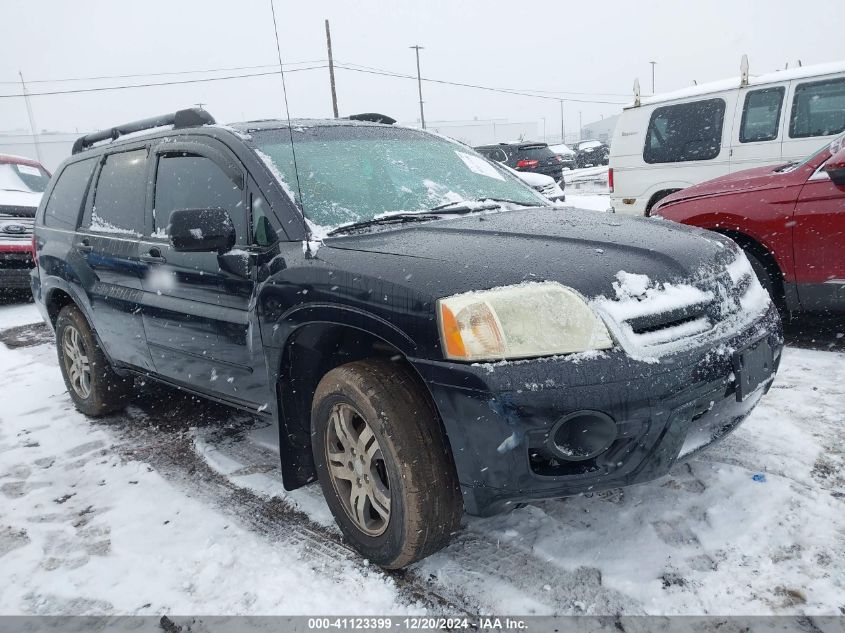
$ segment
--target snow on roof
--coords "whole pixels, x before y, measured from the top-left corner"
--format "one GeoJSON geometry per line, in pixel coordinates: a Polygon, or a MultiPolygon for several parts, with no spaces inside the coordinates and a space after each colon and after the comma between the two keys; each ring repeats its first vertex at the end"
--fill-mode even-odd
{"type": "MultiPolygon", "coordinates": [[[[749,86],[757,86],[788,81],[792,80],[818,77],[838,73],[845,73],[845,60],[830,63],[799,67],[757,75],[749,75],[749,86]]],[[[706,83],[652,96],[641,98],[641,105],[648,105],[740,88],[740,76],[730,78],[706,83]]],[[[635,107],[632,103],[624,106],[624,110],[635,107]]]]}

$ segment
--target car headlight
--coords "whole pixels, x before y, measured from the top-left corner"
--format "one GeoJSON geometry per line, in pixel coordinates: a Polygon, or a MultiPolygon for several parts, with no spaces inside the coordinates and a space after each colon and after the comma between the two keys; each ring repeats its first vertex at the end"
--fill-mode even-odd
{"type": "Polygon", "coordinates": [[[437,300],[437,310],[441,341],[444,353],[447,359],[472,361],[513,359],[571,353],[611,348],[613,343],[605,325],[579,293],[556,282],[526,283],[483,291],[464,293],[437,300]]]}

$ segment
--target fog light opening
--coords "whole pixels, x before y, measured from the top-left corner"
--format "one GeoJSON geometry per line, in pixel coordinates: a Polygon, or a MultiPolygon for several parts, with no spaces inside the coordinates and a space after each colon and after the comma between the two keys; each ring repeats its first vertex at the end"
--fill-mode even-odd
{"type": "Polygon", "coordinates": [[[554,426],[549,436],[548,446],[550,451],[559,459],[570,462],[578,462],[590,460],[598,456],[610,448],[617,436],[618,430],[615,423],[611,417],[603,413],[595,411],[579,411],[561,418],[554,426]]]}

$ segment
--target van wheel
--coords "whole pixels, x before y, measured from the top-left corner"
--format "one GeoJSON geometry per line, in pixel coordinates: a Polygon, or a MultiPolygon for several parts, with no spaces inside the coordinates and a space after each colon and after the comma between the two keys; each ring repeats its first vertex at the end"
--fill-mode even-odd
{"type": "Polygon", "coordinates": [[[328,372],[317,386],[312,407],[312,447],[318,476],[325,498],[344,536],[360,553],[374,563],[388,569],[398,569],[432,554],[446,545],[459,525],[462,509],[462,500],[453,462],[437,417],[409,370],[394,362],[372,359],[343,365],[328,372]]]}
{"type": "Polygon", "coordinates": [[[60,311],[56,323],[56,339],[59,363],[66,386],[76,408],[83,413],[90,416],[100,416],[123,409],[128,402],[131,395],[133,382],[131,377],[121,377],[114,372],[95,338],[87,321],[78,308],[73,305],[67,305],[60,311]]]}

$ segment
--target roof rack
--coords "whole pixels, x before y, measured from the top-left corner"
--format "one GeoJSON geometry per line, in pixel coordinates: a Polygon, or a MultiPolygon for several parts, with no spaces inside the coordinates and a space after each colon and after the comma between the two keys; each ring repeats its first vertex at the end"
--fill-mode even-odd
{"type": "Polygon", "coordinates": [[[395,119],[386,115],[375,113],[362,113],[360,114],[354,114],[347,117],[349,120],[362,121],[366,121],[376,123],[388,124],[391,125],[396,123],[395,119]]]}
{"type": "Polygon", "coordinates": [[[211,114],[200,108],[189,108],[172,113],[128,123],[82,136],[75,141],[72,150],[72,154],[76,154],[90,148],[96,143],[107,140],[114,141],[123,135],[173,124],[174,129],[193,127],[208,124],[216,124],[215,120],[211,114]]]}

